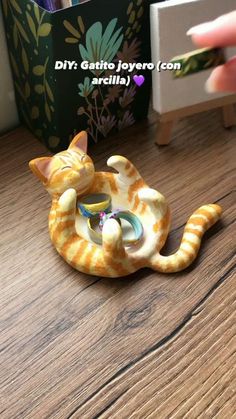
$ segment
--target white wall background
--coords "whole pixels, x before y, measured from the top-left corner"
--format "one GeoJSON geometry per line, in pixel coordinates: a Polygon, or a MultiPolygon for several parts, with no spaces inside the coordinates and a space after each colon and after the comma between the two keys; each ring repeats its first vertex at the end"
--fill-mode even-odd
{"type": "MultiPolygon", "coordinates": [[[[175,56],[197,49],[193,44],[190,37],[186,36],[187,30],[193,26],[213,19],[221,15],[236,9],[236,0],[172,0],[165,2],[151,5],[151,27],[152,49],[152,59],[154,64],[160,60],[164,62],[168,62],[175,56]]],[[[219,97],[226,96],[226,94],[209,94],[205,92],[204,85],[212,70],[209,69],[180,79],[173,79],[171,71],[153,71],[153,107],[158,113],[163,113],[204,102],[219,97]]],[[[236,48],[231,48],[227,49],[227,56],[236,55],[236,48]]]]}
{"type": "Polygon", "coordinates": [[[4,30],[2,11],[0,1],[0,134],[14,127],[18,124],[18,116],[15,101],[14,91],[13,87],[12,78],[9,62],[7,50],[6,41],[4,30]]]}

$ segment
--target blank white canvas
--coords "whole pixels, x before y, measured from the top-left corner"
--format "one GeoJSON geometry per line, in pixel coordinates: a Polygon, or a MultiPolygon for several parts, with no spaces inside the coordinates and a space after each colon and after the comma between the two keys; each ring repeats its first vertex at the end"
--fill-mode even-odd
{"type": "MultiPolygon", "coordinates": [[[[216,18],[221,15],[236,9],[236,0],[172,0],[162,3],[152,4],[150,8],[151,26],[152,62],[156,64],[160,60],[163,62],[168,62],[175,56],[197,49],[193,44],[190,37],[186,36],[187,30],[193,26],[216,18]]],[[[178,79],[173,79],[171,71],[161,71],[160,73],[155,70],[153,72],[153,106],[155,110],[161,114],[208,101],[217,98],[227,96],[225,93],[209,94],[205,92],[204,85],[212,70],[210,69],[178,79]]],[[[236,48],[227,48],[226,55],[228,57],[236,55],[236,48]]]]}

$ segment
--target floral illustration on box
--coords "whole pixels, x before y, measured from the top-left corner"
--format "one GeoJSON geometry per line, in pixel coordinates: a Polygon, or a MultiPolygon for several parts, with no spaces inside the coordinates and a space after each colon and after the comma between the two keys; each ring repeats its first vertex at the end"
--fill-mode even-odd
{"type": "Polygon", "coordinates": [[[12,36],[12,43],[14,47],[14,53],[10,52],[10,60],[14,75],[14,84],[17,92],[20,111],[24,120],[31,131],[40,138],[47,138],[49,147],[56,147],[59,143],[59,138],[53,134],[54,102],[53,88],[50,85],[48,68],[50,59],[47,53],[48,41],[47,39],[51,32],[52,25],[46,21],[46,13],[39,8],[36,3],[22,7],[22,3],[15,0],[2,0],[4,13],[6,18],[10,19],[11,24],[7,29],[7,36],[9,40],[12,36]],[[34,43],[35,47],[33,51],[34,59],[27,52],[31,50],[29,44],[34,43]],[[41,52],[43,48],[46,52],[43,58],[41,52]],[[21,22],[25,23],[23,26],[21,22]]]}
{"type": "MultiPolygon", "coordinates": [[[[20,115],[34,135],[43,140],[49,148],[54,149],[61,146],[61,143],[67,141],[72,128],[78,129],[82,117],[82,123],[95,141],[101,136],[106,136],[113,130],[118,130],[135,123],[134,102],[137,86],[128,87],[116,85],[93,86],[92,79],[96,75],[88,71],[80,80],[74,80],[75,88],[72,100],[73,106],[73,120],[71,129],[66,128],[59,139],[58,133],[59,127],[58,120],[57,81],[54,73],[52,25],[55,21],[50,13],[46,12],[34,2],[22,0],[2,0],[4,14],[7,22],[6,33],[9,45],[9,52],[15,87],[17,102],[20,115]]],[[[62,39],[58,39],[58,43],[63,40],[68,49],[68,57],[78,57],[78,61],[84,58],[92,62],[102,59],[115,63],[119,60],[126,62],[136,62],[140,57],[140,48],[141,44],[138,40],[138,34],[141,29],[144,8],[143,6],[144,0],[134,0],[127,3],[121,25],[116,17],[105,22],[86,23],[86,13],[84,17],[73,15],[68,20],[62,19],[60,24],[63,29],[60,33],[62,39]]],[[[96,74],[107,77],[115,73],[111,71],[103,71],[96,74]]],[[[131,79],[134,74],[130,73],[131,79]]]]}
{"type": "MultiPolygon", "coordinates": [[[[136,62],[140,54],[140,46],[141,44],[135,36],[141,29],[139,21],[143,14],[142,0],[137,0],[135,6],[134,2],[130,2],[127,11],[129,26],[123,34],[123,27],[118,27],[118,22],[117,18],[113,18],[104,29],[101,22],[95,22],[86,32],[84,23],[81,17],[77,18],[78,28],[76,28],[69,22],[64,19],[64,26],[71,36],[65,38],[65,42],[69,44],[78,44],[80,59],[93,63],[102,61],[110,63],[112,62],[116,63],[120,60],[124,62],[136,62]]],[[[111,75],[117,74],[115,70],[108,70],[101,69],[97,70],[90,70],[91,76],[86,76],[78,85],[78,95],[84,99],[84,103],[78,108],[77,113],[79,117],[83,115],[87,120],[87,131],[96,143],[100,134],[106,137],[114,128],[120,130],[133,124],[135,120],[131,107],[134,100],[137,89],[136,85],[128,87],[117,85],[96,85],[92,84],[92,78],[103,76],[108,77],[111,75]]],[[[131,80],[134,74],[130,73],[131,80]]]]}

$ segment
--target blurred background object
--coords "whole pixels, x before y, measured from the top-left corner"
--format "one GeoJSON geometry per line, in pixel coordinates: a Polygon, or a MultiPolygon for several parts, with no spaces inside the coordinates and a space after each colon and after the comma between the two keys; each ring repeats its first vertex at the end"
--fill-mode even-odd
{"type": "Polygon", "coordinates": [[[1,53],[0,70],[0,134],[16,126],[19,122],[17,110],[15,102],[15,97],[12,78],[7,50],[3,21],[1,4],[0,7],[0,49],[1,53]]]}

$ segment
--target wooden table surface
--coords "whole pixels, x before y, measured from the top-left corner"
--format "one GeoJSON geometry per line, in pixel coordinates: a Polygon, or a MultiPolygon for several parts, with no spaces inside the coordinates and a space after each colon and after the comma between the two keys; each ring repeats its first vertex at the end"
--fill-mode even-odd
{"type": "Polygon", "coordinates": [[[0,240],[1,281],[0,304],[0,419],[29,418],[118,418],[236,418],[236,388],[235,351],[236,347],[235,284],[235,196],[236,128],[228,131],[222,128],[220,110],[192,117],[180,122],[175,129],[172,143],[166,147],[158,148],[154,143],[157,128],[155,116],[115,136],[90,147],[90,155],[95,160],[97,170],[105,170],[107,157],[114,154],[124,154],[137,166],[150,186],[159,190],[167,197],[171,207],[173,219],[171,233],[164,253],[169,254],[178,248],[185,223],[192,212],[204,203],[220,203],[224,209],[223,219],[207,233],[197,260],[186,272],[171,275],[159,274],[146,269],[123,279],[107,279],[92,277],[76,272],[61,259],[50,243],[47,227],[50,198],[28,169],[27,163],[32,158],[48,154],[47,150],[22,127],[0,138],[1,231],[0,240]]]}

